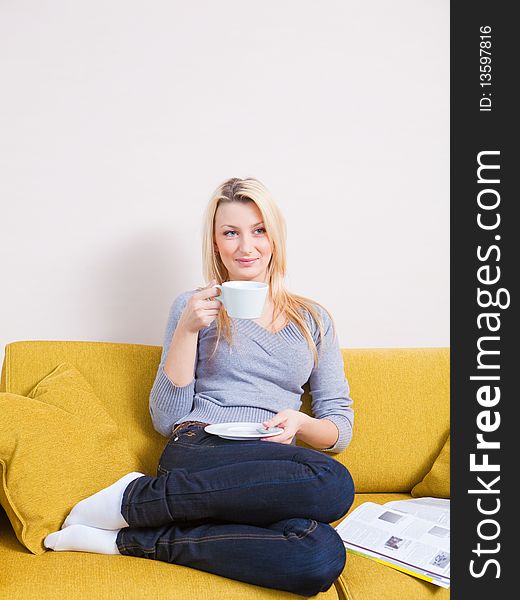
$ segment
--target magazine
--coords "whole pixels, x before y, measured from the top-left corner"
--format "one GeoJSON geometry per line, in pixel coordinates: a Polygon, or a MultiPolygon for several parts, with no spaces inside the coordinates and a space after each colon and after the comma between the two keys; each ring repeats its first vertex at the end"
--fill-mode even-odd
{"type": "Polygon", "coordinates": [[[391,567],[445,588],[450,587],[450,500],[427,497],[415,499],[386,502],[383,506],[372,502],[365,502],[352,511],[336,528],[348,551],[377,561],[391,567]]]}

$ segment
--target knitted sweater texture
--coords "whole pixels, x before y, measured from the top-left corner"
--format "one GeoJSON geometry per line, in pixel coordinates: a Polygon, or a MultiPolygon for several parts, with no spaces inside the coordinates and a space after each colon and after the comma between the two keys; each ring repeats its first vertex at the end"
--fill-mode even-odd
{"type": "MultiPolygon", "coordinates": [[[[325,451],[340,452],[348,446],[352,438],[353,413],[348,383],[345,377],[343,359],[338,340],[333,334],[332,323],[327,313],[316,304],[324,324],[324,339],[318,343],[318,366],[314,368],[312,351],[297,326],[291,322],[278,332],[272,333],[251,319],[232,319],[234,344],[230,346],[222,336],[214,356],[210,359],[217,336],[216,321],[199,331],[193,381],[184,386],[177,386],[166,375],[164,367],[174,331],[189,298],[197,290],[189,290],[179,295],[171,305],[158,372],[150,393],[149,408],[154,428],[164,436],[170,436],[173,426],[184,421],[198,421],[216,423],[244,421],[261,423],[284,409],[300,410],[304,384],[309,381],[312,413],[316,419],[328,419],[336,425],[339,434],[336,443],[325,451]]],[[[318,326],[308,312],[306,317],[315,342],[319,337],[318,326]]]]}

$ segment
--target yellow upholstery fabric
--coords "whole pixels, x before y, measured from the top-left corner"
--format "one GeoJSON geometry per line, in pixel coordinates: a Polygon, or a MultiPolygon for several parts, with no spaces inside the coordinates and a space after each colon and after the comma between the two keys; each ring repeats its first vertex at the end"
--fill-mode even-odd
{"type": "MultiPolygon", "coordinates": [[[[343,573],[335,583],[340,600],[449,600],[451,591],[401,572],[366,558],[360,556],[347,553],[347,561],[343,573]]],[[[411,499],[411,494],[357,494],[350,512],[364,502],[374,502],[381,505],[390,501],[411,499]]],[[[342,519],[333,524],[339,523],[342,519]]]]}
{"type": "MultiPolygon", "coordinates": [[[[346,450],[333,456],[348,467],[353,476],[357,492],[407,492],[428,473],[449,432],[449,350],[445,348],[385,349],[342,349],[345,369],[354,403],[355,419],[353,440],[346,450]]],[[[57,364],[66,361],[74,365],[90,383],[96,395],[128,441],[130,449],[140,462],[140,471],[155,474],[158,462],[167,439],[153,429],[148,407],[149,395],[160,362],[161,346],[96,342],[47,341],[26,341],[9,343],[5,348],[4,380],[7,391],[24,395],[57,364]]],[[[304,393],[302,410],[310,414],[310,398],[308,384],[304,393]]]]}
{"type": "MultiPolygon", "coordinates": [[[[353,439],[347,450],[333,456],[350,470],[358,493],[408,492],[429,470],[444,442],[450,427],[449,416],[449,353],[447,348],[386,349],[344,349],[343,353],[346,375],[350,385],[355,417],[353,439]]],[[[309,410],[308,397],[304,409],[309,410]]]]}
{"type": "Polygon", "coordinates": [[[148,408],[149,393],[154,381],[161,355],[161,347],[155,346],[93,342],[51,341],[24,341],[10,343],[5,347],[4,370],[5,391],[26,396],[34,386],[60,363],[65,362],[75,366],[89,383],[95,395],[128,443],[131,454],[137,458],[139,465],[138,471],[155,476],[160,456],[167,442],[166,438],[154,430],[148,408]]]}
{"type": "Polygon", "coordinates": [[[411,493],[413,497],[429,497],[450,498],[450,437],[449,435],[439,455],[435,461],[431,469],[420,483],[416,484],[412,489],[411,493]]]}
{"type": "Polygon", "coordinates": [[[42,541],[48,533],[58,530],[69,512],[78,501],[109,485],[123,475],[133,470],[136,465],[129,452],[126,442],[84,378],[74,367],[63,363],[40,382],[25,396],[6,392],[0,393],[0,462],[1,472],[0,501],[8,516],[19,541],[35,554],[41,554],[46,551],[42,541]]]}
{"type": "MultiPolygon", "coordinates": [[[[357,493],[353,508],[363,501],[384,502],[411,497],[410,490],[429,472],[449,433],[449,352],[447,348],[386,349],[343,349],[344,365],[354,401],[355,419],[353,442],[343,453],[331,455],[348,467],[353,475],[357,493]]],[[[170,596],[174,598],[206,597],[244,600],[260,598],[289,599],[298,596],[241,583],[185,567],[125,556],[109,556],[78,552],[48,552],[35,557],[18,542],[6,516],[0,507],[0,589],[12,600],[32,598],[37,587],[39,600],[52,598],[150,600],[170,596]]],[[[167,440],[153,429],[148,409],[148,399],[160,359],[161,346],[95,342],[48,341],[24,341],[7,344],[0,383],[0,390],[26,396],[39,381],[64,361],[74,365],[90,384],[95,395],[118,427],[139,463],[134,470],[155,475],[158,460],[167,440]]],[[[318,596],[319,600],[339,597],[343,600],[449,599],[448,591],[359,556],[348,555],[346,569],[333,588],[318,596]]],[[[303,397],[305,412],[310,410],[308,386],[303,397]]]]}

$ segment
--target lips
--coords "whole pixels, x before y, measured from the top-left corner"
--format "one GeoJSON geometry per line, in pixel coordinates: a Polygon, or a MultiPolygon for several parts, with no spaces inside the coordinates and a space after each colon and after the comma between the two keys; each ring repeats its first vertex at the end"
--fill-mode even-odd
{"type": "Polygon", "coordinates": [[[237,262],[243,266],[248,266],[256,262],[257,259],[253,259],[247,260],[237,259],[237,262]]]}

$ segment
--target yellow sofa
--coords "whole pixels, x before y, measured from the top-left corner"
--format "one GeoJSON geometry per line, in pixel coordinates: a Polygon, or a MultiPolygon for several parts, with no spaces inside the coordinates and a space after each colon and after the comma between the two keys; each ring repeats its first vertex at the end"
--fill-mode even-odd
{"type": "MultiPolygon", "coordinates": [[[[418,349],[343,349],[345,369],[351,389],[356,417],[353,441],[347,450],[333,456],[349,468],[356,484],[356,497],[353,508],[365,501],[384,503],[391,500],[411,498],[410,491],[427,474],[449,435],[449,351],[445,348],[418,349]]],[[[4,511],[0,506],[0,598],[13,600],[84,599],[144,600],[149,599],[217,598],[225,600],[272,599],[297,598],[293,594],[246,584],[186,567],[126,556],[110,556],[81,552],[46,552],[40,555],[31,554],[18,540],[4,511]]],[[[154,475],[166,439],[153,429],[148,412],[148,396],[156,374],[161,352],[160,346],[95,342],[51,341],[20,341],[6,345],[0,390],[24,395],[61,363],[66,362],[75,366],[90,383],[141,462],[140,471],[154,475]]],[[[329,590],[316,596],[320,600],[448,600],[449,591],[364,558],[348,554],[344,572],[329,590]]],[[[310,411],[308,388],[304,396],[304,411],[310,411]]]]}

